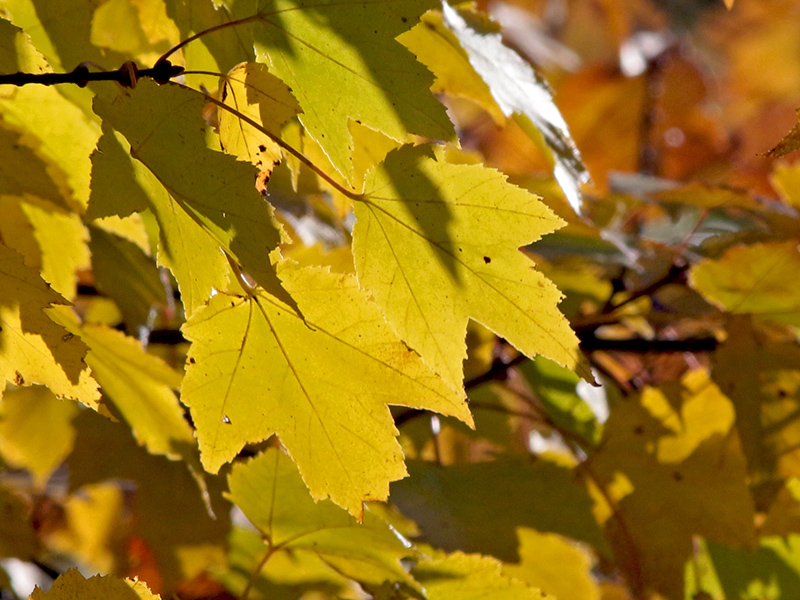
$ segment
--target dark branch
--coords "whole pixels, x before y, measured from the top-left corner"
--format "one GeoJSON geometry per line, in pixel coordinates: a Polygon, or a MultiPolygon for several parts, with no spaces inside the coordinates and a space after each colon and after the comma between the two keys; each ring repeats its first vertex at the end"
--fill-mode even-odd
{"type": "Polygon", "coordinates": [[[29,84],[51,85],[69,83],[84,87],[91,81],[115,81],[125,87],[135,87],[137,81],[144,77],[151,78],[159,83],[165,83],[171,79],[183,73],[184,67],[171,64],[168,60],[156,62],[154,67],[140,70],[133,61],[128,61],[115,71],[90,72],[86,64],[79,65],[69,73],[18,73],[0,75],[0,85],[10,85],[21,86],[29,84]]]}

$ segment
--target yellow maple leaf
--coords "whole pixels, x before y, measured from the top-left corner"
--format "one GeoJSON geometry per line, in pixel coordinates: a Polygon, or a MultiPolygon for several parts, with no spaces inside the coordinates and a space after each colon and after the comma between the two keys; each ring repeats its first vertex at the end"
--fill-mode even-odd
{"type": "Polygon", "coordinates": [[[223,463],[234,458],[245,443],[261,441],[276,433],[297,464],[315,500],[328,497],[358,517],[362,514],[362,500],[386,500],[391,482],[407,475],[387,404],[424,408],[472,422],[462,393],[445,385],[389,330],[378,307],[359,289],[353,275],[336,275],[322,269],[283,267],[280,278],[303,312],[305,321],[276,299],[258,290],[251,296],[216,295],[184,325],[183,332],[192,342],[181,400],[191,408],[205,468],[215,473],[223,463]]]}
{"type": "Polygon", "coordinates": [[[385,162],[368,175],[364,194],[354,207],[357,220],[353,233],[353,251],[360,284],[374,295],[397,334],[419,353],[452,387],[462,386],[462,363],[466,355],[465,332],[470,317],[507,339],[527,356],[542,354],[571,369],[579,368],[577,339],[557,307],[562,295],[518,249],[561,227],[564,223],[533,195],[508,183],[502,173],[477,165],[455,165],[436,158],[428,147],[406,147],[390,154],[385,162]]]}

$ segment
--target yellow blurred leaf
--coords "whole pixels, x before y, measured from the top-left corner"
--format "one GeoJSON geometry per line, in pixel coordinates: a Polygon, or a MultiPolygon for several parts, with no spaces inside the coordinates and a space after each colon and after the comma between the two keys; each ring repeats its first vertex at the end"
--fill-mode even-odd
{"type": "Polygon", "coordinates": [[[729,249],[718,259],[706,259],[693,266],[689,273],[689,284],[717,306],[733,314],[751,314],[757,317],[800,327],[800,279],[796,275],[800,269],[800,252],[797,241],[759,243],[748,246],[736,246],[729,249]]]}
{"type": "Polygon", "coordinates": [[[88,348],[79,338],[53,322],[44,311],[52,305],[67,304],[64,299],[47,286],[36,271],[25,266],[21,256],[0,243],[0,376],[18,386],[37,384],[46,385],[57,397],[68,397],[79,401],[95,409],[99,407],[100,396],[97,385],[83,359],[88,348]]]}
{"type": "Polygon", "coordinates": [[[320,558],[338,573],[366,584],[378,585],[387,580],[391,581],[412,582],[399,560],[409,554],[410,548],[387,523],[367,510],[361,524],[352,516],[328,500],[313,501],[291,458],[278,448],[269,448],[265,453],[245,463],[235,464],[229,477],[230,497],[260,532],[270,550],[279,550],[290,553],[312,553],[320,558]]]}
{"type": "Polygon", "coordinates": [[[218,293],[183,326],[184,335],[192,342],[181,400],[191,408],[205,467],[213,473],[235,456],[245,443],[261,441],[276,433],[297,464],[315,499],[329,498],[358,517],[362,514],[362,500],[385,500],[390,482],[407,474],[387,403],[428,409],[472,422],[461,393],[444,385],[387,327],[379,309],[359,287],[352,275],[337,275],[316,268],[299,269],[284,263],[280,277],[306,316],[304,321],[278,301],[260,291],[246,297],[218,293]]]}
{"type": "Polygon", "coordinates": [[[118,572],[124,568],[124,559],[121,555],[128,528],[125,524],[125,505],[124,494],[117,483],[99,483],[84,486],[64,502],[64,526],[48,536],[48,547],[76,558],[82,565],[103,573],[118,572]]]}
{"type": "Polygon", "coordinates": [[[52,474],[71,451],[75,436],[72,420],[77,412],[77,407],[74,403],[58,399],[46,388],[39,386],[32,386],[24,388],[7,389],[0,399],[0,455],[7,464],[15,468],[25,468],[31,472],[38,488],[42,488],[52,474]]]}
{"type": "Polygon", "coordinates": [[[30,516],[30,509],[26,502],[21,496],[4,486],[0,486],[0,557],[14,557],[24,560],[33,558],[38,548],[38,542],[30,516]]]}
{"type": "Polygon", "coordinates": [[[612,511],[605,515],[606,534],[614,546],[617,563],[626,571],[635,590],[654,590],[669,598],[682,597],[684,564],[691,553],[693,535],[700,535],[720,543],[741,547],[755,544],[754,507],[746,482],[746,467],[737,433],[733,427],[734,414],[732,404],[702,369],[687,373],[682,380],[656,388],[646,387],[637,400],[627,400],[612,409],[599,448],[585,467],[595,481],[606,487],[606,501],[612,502],[612,511]]]}
{"type": "Polygon", "coordinates": [[[520,580],[556,599],[585,600],[597,600],[599,596],[598,586],[591,576],[592,558],[590,554],[573,542],[556,534],[545,534],[524,527],[517,529],[520,542],[520,564],[504,564],[502,570],[504,574],[520,580]]]}
{"type": "Polygon", "coordinates": [[[57,578],[48,592],[43,591],[37,587],[31,595],[30,600],[90,600],[157,600],[161,597],[152,593],[145,583],[135,580],[118,578],[110,576],[95,576],[86,580],[77,569],[71,569],[57,578]]]}
{"type": "Polygon", "coordinates": [[[529,586],[520,580],[509,577],[503,574],[500,561],[488,556],[466,554],[459,552],[448,555],[438,552],[419,561],[412,570],[412,574],[425,589],[427,598],[434,600],[544,600],[548,597],[542,592],[529,586]]]}
{"type": "Polygon", "coordinates": [[[390,154],[385,162],[369,174],[362,199],[355,203],[356,224],[353,230],[353,251],[360,284],[375,297],[395,331],[455,389],[462,386],[462,362],[466,357],[465,332],[469,317],[478,321],[530,356],[542,354],[571,369],[581,368],[576,337],[557,308],[561,295],[552,283],[534,269],[532,262],[517,249],[564,224],[538,198],[508,183],[502,173],[476,165],[452,165],[436,157],[429,147],[405,147],[390,154]]]}

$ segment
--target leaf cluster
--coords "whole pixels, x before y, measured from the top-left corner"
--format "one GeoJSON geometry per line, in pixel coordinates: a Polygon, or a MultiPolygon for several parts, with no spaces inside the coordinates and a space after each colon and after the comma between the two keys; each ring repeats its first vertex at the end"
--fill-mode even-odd
{"type": "MultiPolygon", "coordinates": [[[[780,598],[800,590],[799,512],[800,291],[794,273],[800,265],[800,172],[790,159],[800,137],[790,121],[770,138],[758,125],[800,107],[800,83],[753,60],[800,36],[790,0],[762,9],[744,0],[701,9],[637,0],[571,3],[561,22],[546,2],[461,6],[424,0],[107,0],[101,3],[0,0],[0,92],[0,557],[28,561],[56,582],[31,598],[300,598],[445,599],[780,598]]],[[[0,588],[19,587],[9,562],[0,561],[0,588]]]]}

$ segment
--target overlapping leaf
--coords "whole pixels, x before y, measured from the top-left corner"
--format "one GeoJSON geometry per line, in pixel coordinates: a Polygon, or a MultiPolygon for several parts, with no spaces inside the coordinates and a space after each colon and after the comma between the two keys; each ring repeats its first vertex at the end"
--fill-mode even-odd
{"type": "Polygon", "coordinates": [[[494,600],[545,600],[546,596],[540,591],[530,587],[522,581],[503,575],[500,562],[490,557],[466,554],[459,552],[448,555],[440,552],[431,557],[419,562],[412,571],[413,576],[424,586],[428,600],[481,600],[490,598],[494,600]]]}
{"type": "Polygon", "coordinates": [[[352,176],[352,141],[348,128],[349,120],[357,121],[402,142],[410,132],[434,139],[452,139],[454,130],[443,108],[429,90],[434,78],[394,38],[415,24],[425,11],[436,6],[429,0],[399,0],[388,3],[382,0],[369,0],[351,3],[334,0],[260,0],[258,6],[259,22],[253,27],[257,57],[290,87],[303,110],[300,119],[308,131],[326,152],[335,168],[350,180],[352,176]]]}
{"type": "MultiPolygon", "coordinates": [[[[198,246],[191,233],[187,240],[177,231],[184,230],[187,215],[194,221],[222,248],[237,260],[260,283],[271,292],[290,302],[267,259],[268,254],[283,239],[280,227],[273,218],[273,209],[254,188],[255,172],[252,166],[207,148],[203,135],[202,109],[205,103],[202,95],[176,85],[159,85],[145,80],[134,89],[120,94],[112,101],[98,98],[95,102],[95,111],[130,141],[132,155],[147,166],[169,193],[172,207],[159,206],[166,222],[170,215],[173,222],[161,224],[169,236],[186,245],[198,246]]],[[[193,249],[176,247],[170,260],[177,262],[188,260],[184,252],[190,253],[193,249]]]]}
{"type": "Polygon", "coordinates": [[[702,369],[685,374],[680,382],[658,388],[646,388],[638,401],[627,401],[617,406],[606,424],[600,448],[585,467],[599,484],[605,486],[607,497],[613,504],[598,512],[607,529],[606,533],[614,546],[617,563],[627,572],[634,588],[655,590],[667,598],[682,598],[684,563],[691,556],[693,535],[702,535],[709,539],[736,547],[746,547],[755,542],[753,503],[746,484],[745,462],[738,436],[733,428],[734,406],[702,369]]]}
{"type": "Polygon", "coordinates": [[[378,585],[385,581],[409,581],[408,575],[399,560],[409,553],[409,547],[390,526],[372,513],[367,512],[362,523],[329,501],[313,502],[292,460],[277,448],[271,448],[266,452],[244,464],[235,465],[229,477],[230,497],[262,534],[269,549],[314,554],[340,574],[363,583],[378,585]]]}
{"type": "MultiPolygon", "coordinates": [[[[265,65],[257,63],[242,63],[230,71],[225,77],[221,78],[221,101],[239,113],[244,115],[277,137],[280,137],[280,126],[301,111],[286,84],[268,72],[265,65]]],[[[236,156],[240,159],[251,162],[263,171],[271,171],[273,164],[281,160],[281,149],[269,136],[242,120],[233,112],[218,108],[218,117],[220,141],[225,151],[236,156]]]]}
{"type": "Polygon", "coordinates": [[[467,21],[469,13],[461,12],[444,2],[442,6],[444,22],[453,32],[468,55],[470,63],[477,73],[489,86],[492,95],[506,117],[514,117],[523,129],[535,139],[541,135],[555,162],[554,175],[576,213],[581,214],[582,206],[580,186],[590,179],[566,124],[553,100],[549,86],[522,57],[503,43],[501,34],[496,31],[486,31],[467,21]]]}
{"type": "Polygon", "coordinates": [[[464,340],[468,318],[473,318],[505,338],[529,357],[540,353],[573,370],[580,363],[576,337],[556,306],[561,297],[555,286],[533,268],[531,261],[517,249],[560,227],[564,223],[532,194],[508,184],[501,173],[476,165],[453,165],[435,157],[428,147],[403,148],[390,154],[385,162],[368,175],[363,196],[354,208],[357,221],[353,231],[353,248],[359,283],[373,294],[399,336],[417,351],[451,386],[460,387],[466,348],[464,340]]]}
{"type": "Polygon", "coordinates": [[[693,267],[690,272],[690,284],[712,302],[734,314],[752,314],[762,318],[793,325],[800,325],[800,280],[796,277],[800,264],[800,252],[797,241],[775,242],[733,247],[717,260],[706,260],[693,267]]]}
{"type": "Polygon", "coordinates": [[[91,407],[98,408],[100,397],[97,385],[83,360],[88,348],[79,338],[53,322],[43,311],[55,304],[67,304],[62,297],[50,289],[35,270],[26,266],[21,256],[0,243],[0,376],[20,386],[35,383],[45,385],[58,396],[73,398],[91,407]]]}
{"type": "Polygon", "coordinates": [[[213,471],[234,457],[245,443],[259,441],[277,434],[298,466],[315,500],[328,497],[355,515],[362,515],[361,501],[386,499],[389,482],[405,476],[403,459],[387,404],[425,408],[472,422],[461,393],[443,384],[390,330],[377,307],[348,275],[334,275],[319,269],[296,270],[288,265],[280,275],[305,316],[305,321],[293,314],[286,306],[260,292],[250,297],[217,294],[183,326],[184,335],[193,342],[182,390],[182,401],[190,406],[206,468],[213,471]]]}

